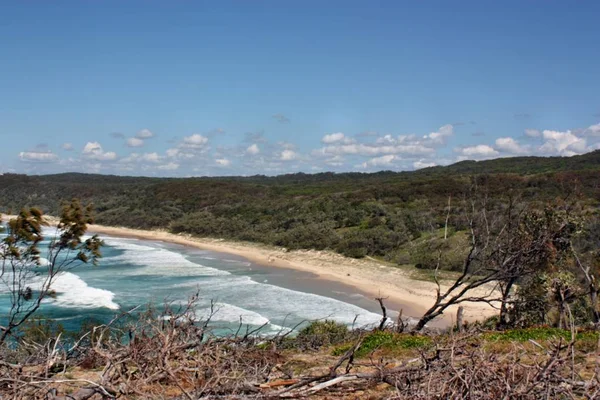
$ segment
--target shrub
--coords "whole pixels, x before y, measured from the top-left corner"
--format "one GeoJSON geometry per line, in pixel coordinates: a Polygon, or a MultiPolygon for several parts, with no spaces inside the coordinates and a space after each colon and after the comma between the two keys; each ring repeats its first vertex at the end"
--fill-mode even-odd
{"type": "MultiPolygon", "coordinates": [[[[484,338],[489,341],[497,342],[508,341],[512,342],[513,341],[524,342],[530,340],[537,340],[541,341],[562,339],[566,341],[571,341],[571,331],[569,330],[555,328],[544,326],[522,329],[514,329],[501,332],[484,333],[484,338]]],[[[597,343],[598,339],[598,333],[591,331],[584,331],[576,333],[576,340],[597,343]]]]}
{"type": "Polygon", "coordinates": [[[361,229],[348,231],[342,238],[337,246],[336,250],[340,253],[348,257],[359,258],[369,255],[376,256],[384,256],[393,251],[408,240],[407,236],[401,232],[397,232],[390,230],[384,226],[378,226],[371,229],[361,229]]]}
{"type": "MultiPolygon", "coordinates": [[[[400,334],[387,331],[374,331],[365,336],[360,346],[355,354],[358,357],[364,357],[379,349],[392,350],[390,351],[398,350],[415,349],[428,347],[432,342],[430,337],[420,335],[400,334]]],[[[334,350],[333,355],[342,355],[352,347],[352,344],[346,344],[346,345],[338,347],[334,350]]]]}
{"type": "Polygon", "coordinates": [[[37,317],[26,321],[19,328],[17,335],[18,339],[39,344],[44,344],[50,340],[55,340],[58,335],[65,333],[65,329],[59,322],[43,317],[37,317]]]}
{"type": "Polygon", "coordinates": [[[410,259],[417,269],[436,269],[439,256],[440,269],[451,271],[459,271],[463,268],[464,260],[467,254],[468,246],[464,232],[452,235],[446,240],[441,237],[433,237],[423,240],[415,245],[410,252],[410,259]]]}
{"type": "Polygon", "coordinates": [[[312,224],[301,225],[297,225],[278,235],[275,245],[285,247],[292,250],[297,249],[311,249],[321,250],[333,247],[337,241],[337,236],[335,233],[327,224],[311,223],[312,224]]]}
{"type": "Polygon", "coordinates": [[[344,324],[338,323],[331,320],[325,320],[323,321],[315,321],[310,324],[301,330],[297,336],[296,340],[301,348],[305,348],[316,349],[323,346],[339,344],[348,339],[349,333],[348,327],[344,324]]]}

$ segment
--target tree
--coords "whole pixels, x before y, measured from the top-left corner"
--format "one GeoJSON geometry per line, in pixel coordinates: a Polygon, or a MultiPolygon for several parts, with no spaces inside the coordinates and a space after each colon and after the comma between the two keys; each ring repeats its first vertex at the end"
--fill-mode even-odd
{"type": "Polygon", "coordinates": [[[83,241],[83,237],[87,230],[87,224],[93,223],[91,206],[83,207],[77,199],[63,205],[55,234],[50,240],[43,258],[40,246],[45,239],[43,228],[50,225],[37,208],[23,209],[16,217],[7,222],[6,237],[0,243],[0,290],[8,294],[10,305],[9,311],[0,319],[0,344],[4,343],[18,327],[25,323],[40,307],[43,300],[54,295],[52,284],[61,274],[81,264],[91,263],[95,266],[100,255],[100,248],[103,243],[96,235],[83,241]]]}
{"type": "Polygon", "coordinates": [[[428,309],[415,326],[414,331],[422,330],[428,322],[441,315],[450,307],[466,302],[485,302],[500,309],[499,328],[509,325],[509,308],[512,303],[513,286],[521,280],[537,272],[545,271],[555,266],[557,261],[570,250],[570,239],[576,228],[572,218],[565,207],[555,206],[548,207],[543,210],[523,209],[516,211],[512,199],[504,212],[492,217],[486,198],[478,201],[474,200],[470,201],[469,231],[471,245],[458,278],[443,291],[437,277],[442,258],[440,252],[436,274],[437,292],[434,304],[428,309]]]}

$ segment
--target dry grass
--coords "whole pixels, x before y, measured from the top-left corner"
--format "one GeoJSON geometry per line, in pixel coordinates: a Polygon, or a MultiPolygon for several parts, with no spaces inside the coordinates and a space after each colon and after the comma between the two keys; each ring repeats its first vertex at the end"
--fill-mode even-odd
{"type": "Polygon", "coordinates": [[[345,399],[479,399],[598,398],[600,394],[600,358],[595,347],[590,349],[591,334],[565,340],[562,334],[557,337],[540,329],[518,336],[512,332],[491,334],[479,331],[418,337],[390,332],[351,332],[344,343],[327,345],[311,352],[291,338],[282,336],[266,339],[244,333],[225,338],[211,336],[207,322],[199,323],[188,319],[190,306],[159,318],[141,317],[124,331],[130,340],[123,342],[115,336],[116,328],[109,326],[98,327],[77,346],[61,346],[56,343],[43,346],[27,344],[30,356],[17,363],[0,362],[0,398],[23,399],[218,399],[286,398],[345,399]]]}

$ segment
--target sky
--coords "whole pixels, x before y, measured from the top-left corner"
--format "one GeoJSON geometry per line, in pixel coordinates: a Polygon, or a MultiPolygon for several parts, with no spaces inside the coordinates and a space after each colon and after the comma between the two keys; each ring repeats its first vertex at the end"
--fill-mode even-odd
{"type": "Polygon", "coordinates": [[[411,170],[469,159],[477,160],[525,155],[570,156],[600,149],[600,2],[596,1],[260,1],[0,1],[0,172],[36,174],[75,172],[154,176],[205,176],[395,170],[411,170]]]}

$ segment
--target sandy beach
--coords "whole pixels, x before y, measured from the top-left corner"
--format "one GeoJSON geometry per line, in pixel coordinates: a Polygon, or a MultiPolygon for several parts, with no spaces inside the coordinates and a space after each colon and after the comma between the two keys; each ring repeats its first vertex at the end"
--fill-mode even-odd
{"type": "MultiPolygon", "coordinates": [[[[106,235],[163,241],[213,251],[238,255],[261,265],[294,269],[313,273],[322,278],[353,286],[373,297],[385,297],[387,306],[396,310],[403,309],[405,315],[418,316],[434,303],[436,286],[431,282],[411,279],[404,270],[384,265],[372,259],[351,259],[329,251],[301,250],[289,251],[285,249],[246,242],[238,242],[209,238],[197,238],[190,235],[178,235],[159,230],[150,231],[119,227],[112,227],[97,225],[89,225],[89,232],[106,235]]],[[[484,303],[463,303],[466,320],[478,320],[496,314],[496,310],[484,303]]],[[[451,308],[445,317],[447,322],[451,322],[455,309],[451,308]]]]}
{"type": "MultiPolygon", "coordinates": [[[[383,264],[372,259],[351,259],[330,251],[300,250],[289,251],[285,249],[248,242],[240,242],[210,238],[199,238],[184,234],[174,234],[161,230],[145,230],[97,225],[90,225],[87,230],[94,234],[162,241],[212,251],[238,255],[258,264],[266,266],[288,268],[313,273],[321,278],[352,286],[373,297],[383,297],[388,307],[394,310],[403,309],[404,315],[417,317],[434,303],[436,287],[433,282],[411,279],[406,270],[383,264]]],[[[463,303],[465,320],[478,320],[496,314],[496,310],[484,303],[463,303]]],[[[451,307],[444,317],[446,324],[452,321],[456,309],[451,307]]],[[[479,294],[486,294],[485,289],[479,294]]],[[[4,221],[10,216],[4,216],[4,221]]],[[[48,219],[52,223],[53,219],[48,219]]]]}

